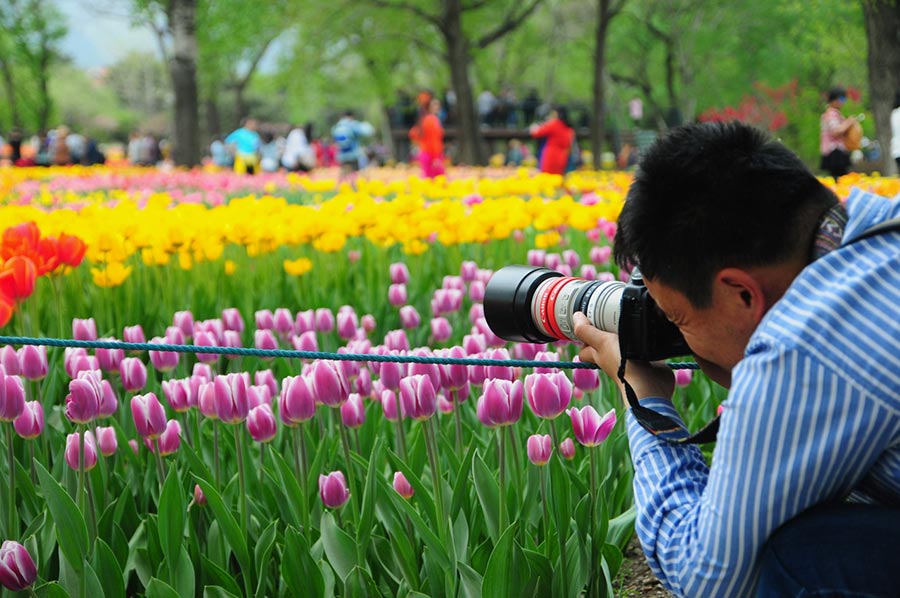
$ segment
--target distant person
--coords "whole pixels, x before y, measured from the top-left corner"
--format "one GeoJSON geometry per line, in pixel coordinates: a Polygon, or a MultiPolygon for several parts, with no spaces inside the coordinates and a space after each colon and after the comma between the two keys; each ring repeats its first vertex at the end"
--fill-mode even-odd
{"type": "Polygon", "coordinates": [[[891,115],[891,129],[892,133],[891,144],[891,154],[896,163],[898,171],[898,176],[900,176],[900,89],[895,93],[895,98],[893,108],[891,115]]]}
{"type": "Polygon", "coordinates": [[[560,106],[551,110],[546,121],[540,125],[535,124],[530,127],[530,133],[532,137],[545,140],[539,162],[541,172],[562,175],[566,172],[569,162],[570,153],[573,146],[575,135],[573,128],[569,124],[567,111],[564,107],[560,106]]]}
{"type": "Polygon", "coordinates": [[[56,133],[51,144],[51,156],[52,164],[58,166],[71,165],[71,157],[68,145],[66,140],[69,134],[68,128],[64,126],[60,126],[56,129],[56,133]]]}
{"type": "Polygon", "coordinates": [[[142,136],[136,131],[132,131],[129,137],[126,149],[126,157],[128,162],[132,165],[136,165],[140,163],[141,150],[142,136]]]}
{"type": "Polygon", "coordinates": [[[260,170],[268,173],[277,172],[280,166],[282,150],[280,139],[275,137],[272,133],[267,132],[262,135],[262,141],[259,152],[260,158],[260,170]]]}
{"type": "Polygon", "coordinates": [[[230,169],[233,165],[233,157],[231,153],[221,137],[217,136],[210,144],[210,155],[214,165],[220,168],[230,169]]]}
{"type": "Polygon", "coordinates": [[[306,131],[301,126],[294,126],[289,133],[285,142],[285,146],[281,161],[283,166],[289,171],[295,172],[298,171],[309,172],[314,168],[316,160],[315,151],[311,145],[306,131]]]}
{"type": "Polygon", "coordinates": [[[85,148],[81,160],[81,164],[86,166],[101,165],[105,164],[106,160],[106,156],[100,149],[95,139],[88,137],[85,141],[85,148]]]}
{"type": "Polygon", "coordinates": [[[423,178],[433,178],[445,174],[444,160],[445,160],[443,143],[444,131],[438,115],[441,110],[441,101],[433,98],[429,103],[427,112],[421,119],[419,124],[410,130],[410,139],[418,145],[417,159],[420,165],[423,178]]]}
{"type": "Polygon", "coordinates": [[[362,141],[374,135],[374,127],[367,122],[357,120],[353,112],[348,109],[332,129],[332,135],[337,151],[337,159],[341,169],[341,178],[353,178],[354,174],[364,165],[365,154],[362,148],[362,141]]]}
{"type": "Polygon", "coordinates": [[[234,147],[235,158],[233,167],[235,172],[241,174],[253,174],[259,169],[259,151],[261,144],[261,139],[257,131],[257,121],[251,117],[247,117],[242,120],[241,126],[228,135],[225,140],[226,144],[234,147]]]}
{"type": "Polygon", "coordinates": [[[820,141],[821,169],[829,173],[836,180],[849,172],[850,162],[850,153],[846,147],[845,136],[849,129],[857,123],[855,118],[846,118],[841,114],[841,109],[847,98],[846,90],[841,87],[835,87],[828,92],[828,101],[826,109],[820,118],[820,141]]]}
{"type": "Polygon", "coordinates": [[[511,139],[508,143],[508,148],[505,161],[507,166],[521,166],[528,154],[527,148],[522,143],[520,139],[511,139]]]}
{"type": "Polygon", "coordinates": [[[477,99],[477,108],[480,122],[482,126],[488,126],[493,116],[496,105],[496,98],[490,90],[486,89],[480,93],[477,99]]]}
{"type": "Polygon", "coordinates": [[[535,122],[537,109],[541,105],[541,101],[535,88],[531,88],[525,97],[522,101],[522,109],[524,124],[529,125],[535,122]]]}
{"type": "Polygon", "coordinates": [[[8,142],[10,147],[10,160],[15,165],[21,160],[22,156],[21,148],[22,146],[22,131],[16,127],[10,131],[8,142]]]}

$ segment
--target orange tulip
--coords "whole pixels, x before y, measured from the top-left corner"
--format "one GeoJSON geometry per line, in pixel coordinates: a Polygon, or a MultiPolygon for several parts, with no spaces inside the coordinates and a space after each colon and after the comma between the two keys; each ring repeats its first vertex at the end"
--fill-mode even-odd
{"type": "Polygon", "coordinates": [[[11,272],[12,276],[5,276],[0,279],[0,293],[4,294],[9,297],[16,300],[28,297],[33,293],[37,274],[37,269],[34,262],[28,257],[17,255],[7,260],[3,267],[4,272],[11,272]]]}
{"type": "Polygon", "coordinates": [[[56,238],[50,237],[39,240],[38,251],[35,257],[37,258],[36,265],[39,276],[46,274],[53,271],[59,266],[60,262],[58,242],[56,238]]]}
{"type": "Polygon", "coordinates": [[[26,222],[6,229],[3,234],[2,245],[0,248],[0,257],[8,258],[18,254],[31,253],[37,250],[40,235],[41,234],[35,222],[26,222]]]}
{"type": "Polygon", "coordinates": [[[58,241],[58,257],[60,262],[68,266],[77,267],[83,260],[86,249],[86,244],[78,237],[73,235],[61,234],[58,241]]]}

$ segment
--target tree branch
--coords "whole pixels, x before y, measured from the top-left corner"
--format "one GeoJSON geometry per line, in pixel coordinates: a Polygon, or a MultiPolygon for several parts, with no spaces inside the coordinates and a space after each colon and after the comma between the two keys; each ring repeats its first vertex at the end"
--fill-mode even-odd
{"type": "Polygon", "coordinates": [[[488,4],[489,0],[475,0],[469,4],[461,6],[461,11],[472,11],[477,10],[488,4]]]}
{"type": "Polygon", "coordinates": [[[367,0],[370,4],[378,8],[395,9],[403,10],[415,15],[427,21],[439,29],[441,29],[443,24],[440,18],[410,3],[399,1],[395,2],[388,0],[367,0]]]}
{"type": "Polygon", "coordinates": [[[543,0],[533,0],[518,16],[513,14],[514,10],[509,13],[503,21],[494,30],[489,32],[480,38],[475,45],[478,49],[483,49],[517,28],[521,23],[533,13],[543,0]]]}

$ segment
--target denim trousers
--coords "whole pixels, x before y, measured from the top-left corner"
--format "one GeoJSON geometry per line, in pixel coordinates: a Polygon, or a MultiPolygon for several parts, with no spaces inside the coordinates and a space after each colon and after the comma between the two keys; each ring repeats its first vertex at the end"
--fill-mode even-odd
{"type": "Polygon", "coordinates": [[[786,523],[770,537],[762,553],[760,577],[757,596],[761,598],[796,597],[841,598],[900,598],[900,507],[892,507],[841,503],[814,507],[786,523]]]}

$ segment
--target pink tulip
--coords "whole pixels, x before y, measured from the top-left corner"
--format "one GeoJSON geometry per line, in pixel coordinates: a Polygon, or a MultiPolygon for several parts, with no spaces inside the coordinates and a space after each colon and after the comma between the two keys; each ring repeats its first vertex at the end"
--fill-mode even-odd
{"type": "Polygon", "coordinates": [[[202,363],[195,363],[192,370],[192,377],[201,378],[208,382],[212,380],[213,376],[212,369],[208,364],[202,363]]]}
{"type": "MultiPolygon", "coordinates": [[[[46,347],[42,346],[25,345],[17,352],[17,361],[20,368],[20,372],[26,379],[34,381],[43,379],[48,374],[48,363],[46,347]]],[[[13,373],[8,371],[6,373],[13,373]]]]}
{"type": "MultiPolygon", "coordinates": [[[[151,350],[149,353],[150,360],[154,368],[160,372],[167,372],[176,368],[179,362],[179,354],[174,351],[155,351],[151,350]]],[[[159,337],[154,337],[150,342],[153,344],[163,344],[167,343],[166,339],[159,337]]]]}
{"type": "Polygon", "coordinates": [[[101,397],[100,406],[98,414],[98,418],[103,419],[110,417],[115,414],[118,408],[118,399],[109,381],[107,380],[101,380],[101,397]]]}
{"type": "Polygon", "coordinates": [[[78,375],[74,368],[75,361],[87,356],[87,351],[83,348],[67,347],[64,351],[64,368],[67,374],[70,378],[74,378],[78,375]]]}
{"type": "Polygon", "coordinates": [[[433,341],[437,343],[442,343],[448,341],[452,334],[452,328],[448,320],[442,316],[437,318],[433,318],[430,323],[433,341]]]}
{"type": "Polygon", "coordinates": [[[13,421],[21,415],[25,409],[25,394],[24,385],[20,377],[13,375],[7,375],[0,368],[0,421],[13,421]]]}
{"type": "Polygon", "coordinates": [[[596,267],[591,264],[586,264],[581,266],[580,273],[580,277],[589,280],[593,280],[597,277],[597,272],[596,267]]]}
{"type": "Polygon", "coordinates": [[[408,351],[410,348],[410,344],[407,336],[405,330],[399,329],[390,331],[386,334],[384,344],[389,350],[398,351],[408,351]]]}
{"type": "MultiPolygon", "coordinates": [[[[464,291],[466,287],[465,282],[460,276],[447,275],[443,277],[442,282],[441,289],[452,289],[460,291],[464,291]]],[[[477,268],[476,270],[476,276],[477,274],[477,268]]]]}
{"type": "Polygon", "coordinates": [[[565,374],[561,372],[550,374],[529,374],[525,380],[525,390],[529,405],[534,413],[539,417],[546,419],[554,419],[566,410],[571,400],[573,387],[571,382],[565,374]]]}
{"type": "Polygon", "coordinates": [[[361,397],[358,393],[351,393],[348,397],[347,401],[341,405],[340,409],[341,413],[341,417],[343,425],[349,428],[358,428],[362,426],[365,421],[365,406],[361,397]]]}
{"type": "Polygon", "coordinates": [[[420,421],[430,418],[436,412],[437,404],[436,392],[429,376],[419,374],[405,377],[400,381],[400,400],[405,414],[412,418],[420,421]]]}
{"type": "Polygon", "coordinates": [[[37,578],[37,570],[34,562],[27,550],[23,545],[11,540],[5,540],[0,547],[0,584],[14,592],[19,592],[33,585],[37,578]]]}
{"type": "Polygon", "coordinates": [[[376,327],[376,320],[372,314],[366,314],[361,317],[360,324],[363,330],[367,333],[374,331],[376,327]]]}
{"type": "Polygon", "coordinates": [[[289,338],[294,333],[294,323],[293,316],[288,308],[278,308],[274,311],[273,318],[273,329],[278,335],[285,339],[289,338]]]}
{"type": "Polygon", "coordinates": [[[139,453],[139,444],[136,439],[131,439],[127,442],[132,451],[136,457],[139,453]]]}
{"type": "Polygon", "coordinates": [[[97,340],[97,331],[96,324],[93,318],[81,319],[76,318],[72,320],[73,339],[78,340],[97,340]]]}
{"type": "Polygon", "coordinates": [[[693,375],[693,371],[689,369],[676,369],[674,372],[675,384],[680,387],[686,387],[691,383],[693,375]]]}
{"type": "MultiPolygon", "coordinates": [[[[451,391],[455,391],[467,385],[469,381],[469,373],[466,365],[455,364],[453,365],[440,365],[442,377],[441,385],[445,388],[451,391]]],[[[457,345],[449,349],[444,356],[457,359],[465,358],[467,355],[463,348],[457,345]]]]}
{"type": "Polygon", "coordinates": [[[559,253],[550,253],[545,256],[545,261],[544,266],[550,269],[554,270],[558,270],[562,263],[562,259],[559,253]]]}
{"type": "Polygon", "coordinates": [[[136,429],[139,435],[146,439],[153,440],[160,436],[166,430],[166,416],[164,408],[154,393],[150,392],[143,395],[135,395],[131,400],[131,410],[136,429]]]}
{"type": "Polygon", "coordinates": [[[361,251],[357,250],[349,250],[347,253],[347,258],[350,263],[356,263],[361,259],[362,255],[361,251]]]}
{"type": "Polygon", "coordinates": [[[471,334],[463,337],[463,349],[468,357],[470,356],[484,352],[488,346],[484,336],[480,334],[471,334]]]}
{"type": "Polygon", "coordinates": [[[514,343],[512,351],[512,355],[515,359],[528,360],[533,360],[539,352],[546,351],[546,345],[538,343],[514,343]]]}
{"type": "Polygon", "coordinates": [[[100,371],[100,366],[98,360],[94,355],[74,355],[66,366],[67,371],[71,371],[70,377],[75,378],[82,372],[89,371],[100,371]]]}
{"type": "Polygon", "coordinates": [[[454,412],[455,405],[443,392],[438,394],[438,408],[442,414],[449,414],[454,412]]]}
{"type": "MultiPolygon", "coordinates": [[[[67,436],[66,446],[64,456],[66,462],[69,467],[78,472],[79,468],[81,441],[79,433],[72,433],[67,436]]],[[[84,431],[84,471],[89,471],[97,465],[98,458],[95,440],[91,431],[84,431]]]]}
{"type": "Polygon", "coordinates": [[[399,307],[405,304],[408,299],[408,293],[404,284],[393,284],[389,286],[388,295],[388,300],[391,305],[395,307],[399,307]]]}
{"type": "Polygon", "coordinates": [[[195,484],[193,496],[194,503],[201,507],[207,506],[208,501],[199,484],[195,484]]]}
{"type": "Polygon", "coordinates": [[[97,443],[101,454],[106,457],[112,456],[117,451],[117,439],[115,431],[113,427],[97,427],[95,430],[97,443]]]}
{"type": "Polygon", "coordinates": [[[333,361],[317,361],[313,364],[311,372],[313,384],[318,401],[330,407],[336,407],[341,405],[346,401],[350,391],[349,382],[344,375],[342,369],[333,361]]]}
{"type": "MultiPolygon", "coordinates": [[[[95,355],[98,361],[99,368],[105,372],[118,372],[120,364],[125,355],[124,349],[105,349],[99,348],[95,350],[95,355]]],[[[115,341],[116,339],[110,337],[106,337],[99,340],[108,341],[115,341]]]]}
{"type": "Polygon", "coordinates": [[[235,424],[245,421],[249,412],[249,404],[247,394],[247,381],[241,374],[232,374],[216,376],[213,382],[214,386],[215,408],[218,419],[227,424],[235,424]]]}
{"type": "Polygon", "coordinates": [[[43,407],[40,402],[35,401],[24,402],[24,407],[22,413],[13,421],[14,429],[20,437],[27,439],[33,439],[40,435],[43,431],[45,423],[43,407]]]}
{"type": "Polygon", "coordinates": [[[350,494],[343,472],[336,471],[328,474],[319,476],[319,485],[320,497],[325,507],[336,509],[341,507],[349,500],[350,494]]]}
{"type": "MultiPolygon", "coordinates": [[[[433,363],[424,363],[414,362],[407,365],[407,376],[419,374],[427,375],[430,379],[433,387],[436,391],[441,389],[442,385],[442,376],[440,366],[433,363]]],[[[434,356],[429,350],[422,348],[418,348],[412,351],[412,354],[418,357],[427,358],[434,356]]]]}
{"type": "Polygon", "coordinates": [[[274,439],[277,431],[276,422],[271,406],[268,404],[262,404],[251,409],[247,419],[247,427],[250,434],[254,441],[262,443],[267,443],[274,439]]]}
{"type": "Polygon", "coordinates": [[[142,327],[143,326],[139,325],[127,326],[123,329],[123,338],[125,342],[132,343],[146,343],[146,337],[142,327]]]}
{"type": "Polygon", "coordinates": [[[391,361],[389,362],[382,362],[380,365],[380,381],[384,387],[395,391],[399,389],[399,384],[402,377],[405,376],[404,365],[398,362],[391,361]]]}
{"type": "Polygon", "coordinates": [[[574,436],[579,443],[587,447],[593,447],[606,440],[616,423],[616,411],[612,409],[601,417],[592,406],[586,405],[580,409],[571,407],[567,412],[571,419],[574,436]]]}
{"type": "Polygon", "coordinates": [[[20,375],[21,371],[21,367],[19,355],[11,345],[4,345],[0,351],[0,366],[7,375],[20,375]]]}
{"type": "Polygon", "coordinates": [[[563,251],[562,258],[565,263],[573,270],[579,266],[581,260],[580,257],[576,251],[569,249],[563,251]]]}
{"type": "Polygon", "coordinates": [[[308,330],[299,335],[292,338],[292,344],[295,350],[310,352],[317,352],[319,351],[316,333],[314,330],[308,330]]]}
{"type": "Polygon", "coordinates": [[[405,415],[402,411],[402,406],[398,400],[395,391],[388,389],[383,389],[378,396],[382,407],[385,418],[391,421],[397,421],[401,416],[405,415]]]}
{"type": "Polygon", "coordinates": [[[408,282],[410,277],[409,271],[405,263],[400,262],[396,263],[392,263],[389,268],[391,282],[394,284],[404,284],[408,282]]]}
{"type": "Polygon", "coordinates": [[[354,338],[358,328],[358,321],[356,313],[350,308],[346,309],[342,307],[338,312],[336,320],[337,320],[337,331],[340,338],[347,340],[354,338]]]}
{"type": "MultiPolygon", "coordinates": [[[[574,386],[578,389],[584,392],[589,392],[598,388],[600,383],[599,372],[596,368],[592,368],[588,369],[584,368],[575,368],[572,377],[574,386]]],[[[580,360],[577,356],[574,361],[579,362],[580,360]]]]}
{"type": "Polygon", "coordinates": [[[202,382],[198,387],[198,408],[205,417],[209,419],[218,419],[216,408],[216,397],[215,384],[211,381],[207,382],[202,382]]]}
{"type": "Polygon", "coordinates": [[[393,487],[396,492],[405,499],[410,499],[414,494],[414,490],[409,482],[403,473],[399,471],[394,473],[393,482],[393,487]]]}
{"type": "Polygon", "coordinates": [[[191,391],[190,382],[185,379],[174,379],[172,380],[164,380],[161,384],[164,395],[170,407],[175,411],[179,413],[187,412],[190,408],[190,399],[191,391]]]}
{"type": "Polygon", "coordinates": [[[519,379],[514,382],[498,379],[489,379],[485,382],[483,393],[476,406],[477,412],[481,414],[480,420],[490,427],[507,426],[516,423],[521,417],[523,406],[523,385],[519,379]]]}
{"type": "Polygon", "coordinates": [[[166,424],[165,429],[158,439],[159,452],[160,456],[166,456],[176,453],[180,447],[181,441],[181,425],[176,419],[170,419],[166,424]]]}
{"type": "Polygon", "coordinates": [[[179,328],[175,326],[168,326],[164,336],[164,341],[166,344],[179,345],[185,344],[186,340],[184,332],[179,328]]]}
{"type": "Polygon", "coordinates": [[[505,340],[497,336],[491,329],[484,318],[480,318],[474,322],[474,329],[480,334],[484,336],[488,346],[493,347],[501,347],[506,344],[505,340]]]}
{"type": "Polygon", "coordinates": [[[308,331],[315,331],[316,328],[315,323],[315,311],[311,309],[297,313],[295,319],[295,333],[298,335],[308,331]]]}
{"type": "Polygon", "coordinates": [[[454,313],[460,310],[462,305],[462,301],[464,294],[460,289],[439,289],[434,292],[432,304],[432,310],[435,316],[438,316],[449,313],[454,313]]]}
{"type": "Polygon", "coordinates": [[[527,261],[530,266],[536,267],[540,267],[545,265],[546,251],[538,249],[534,249],[527,252],[527,261]]]}
{"type": "MultiPolygon", "coordinates": [[[[534,360],[551,363],[561,361],[558,353],[550,351],[542,351],[534,354],[534,360]]],[[[542,367],[538,366],[533,369],[534,374],[551,374],[555,373],[559,370],[554,367],[542,367]]]]}
{"type": "MultiPolygon", "coordinates": [[[[279,347],[276,339],[271,329],[259,329],[254,332],[254,341],[257,349],[266,350],[277,350],[279,347]]],[[[267,361],[273,359],[271,357],[262,358],[267,361]]]]}
{"type": "Polygon", "coordinates": [[[529,460],[535,465],[542,466],[548,462],[551,456],[552,450],[552,440],[550,435],[544,435],[534,434],[529,437],[527,441],[527,452],[529,460]]]}
{"type": "Polygon", "coordinates": [[[596,265],[601,265],[606,264],[609,260],[613,249],[609,246],[595,246],[590,249],[589,256],[591,262],[596,265]]]}
{"type": "Polygon", "coordinates": [[[403,327],[407,329],[417,328],[421,322],[421,318],[414,306],[406,305],[400,308],[400,320],[403,327]]]}
{"type": "Polygon", "coordinates": [[[560,453],[565,459],[570,460],[574,458],[575,454],[575,446],[573,441],[571,438],[567,438],[560,443],[559,447],[560,453]]]}
{"type": "Polygon", "coordinates": [[[335,319],[331,310],[327,308],[320,308],[315,311],[316,330],[326,333],[331,332],[335,326],[335,319]]]}
{"type": "Polygon", "coordinates": [[[134,392],[142,390],[146,384],[147,380],[147,372],[146,367],[140,359],[135,357],[125,357],[120,364],[120,374],[123,387],[127,392],[134,392]]]}
{"type": "Polygon", "coordinates": [[[290,376],[283,379],[279,403],[279,414],[283,423],[290,427],[309,420],[314,416],[316,408],[316,398],[311,378],[306,376],[290,376]]]}
{"type": "MultiPolygon", "coordinates": [[[[517,375],[513,367],[499,364],[495,364],[486,366],[485,375],[487,379],[495,378],[510,381],[516,379],[517,375]]],[[[485,351],[484,358],[494,360],[500,362],[505,362],[510,360],[509,350],[503,348],[485,351]]]]}
{"type": "Polygon", "coordinates": [[[272,401],[272,395],[268,386],[262,385],[249,385],[247,388],[248,403],[251,410],[259,405],[266,404],[271,407],[272,401]]]}
{"type": "Polygon", "coordinates": [[[475,280],[471,282],[469,287],[468,296],[471,301],[476,302],[481,302],[484,300],[485,290],[485,285],[480,281],[475,280]]]}
{"type": "Polygon", "coordinates": [[[595,280],[602,282],[611,282],[617,279],[611,272],[598,272],[597,276],[596,276],[595,280]]]}
{"type": "Polygon", "coordinates": [[[484,307],[482,303],[474,303],[470,308],[468,315],[468,320],[473,324],[480,320],[484,319],[484,307]]]}
{"type": "Polygon", "coordinates": [[[176,311],[173,317],[173,325],[181,330],[185,337],[190,337],[193,335],[194,321],[193,315],[191,311],[185,311],[176,311]]]}
{"type": "Polygon", "coordinates": [[[272,397],[277,396],[279,392],[278,383],[271,369],[267,369],[263,370],[259,370],[254,373],[254,381],[256,385],[263,385],[268,387],[272,397]]]}
{"type": "Polygon", "coordinates": [[[370,372],[368,368],[362,368],[356,378],[354,383],[355,391],[363,397],[369,397],[372,393],[372,381],[370,372]]]}
{"type": "Polygon", "coordinates": [[[225,329],[239,332],[243,332],[245,328],[244,322],[239,310],[236,308],[225,308],[221,314],[221,319],[225,329]]]}
{"type": "Polygon", "coordinates": [[[74,423],[79,424],[89,423],[98,417],[103,396],[103,391],[99,371],[95,370],[91,370],[80,373],[76,379],[69,382],[69,392],[65,400],[65,416],[74,423]]]}
{"type": "Polygon", "coordinates": [[[463,261],[460,268],[460,278],[465,282],[470,283],[476,279],[478,267],[475,261],[463,261]]]}
{"type": "MultiPolygon", "coordinates": [[[[199,347],[218,347],[219,344],[214,334],[204,331],[197,331],[194,335],[194,344],[199,347]]],[[[196,355],[198,360],[207,364],[214,363],[219,359],[219,355],[215,353],[208,353],[198,352],[196,355]]]]}

